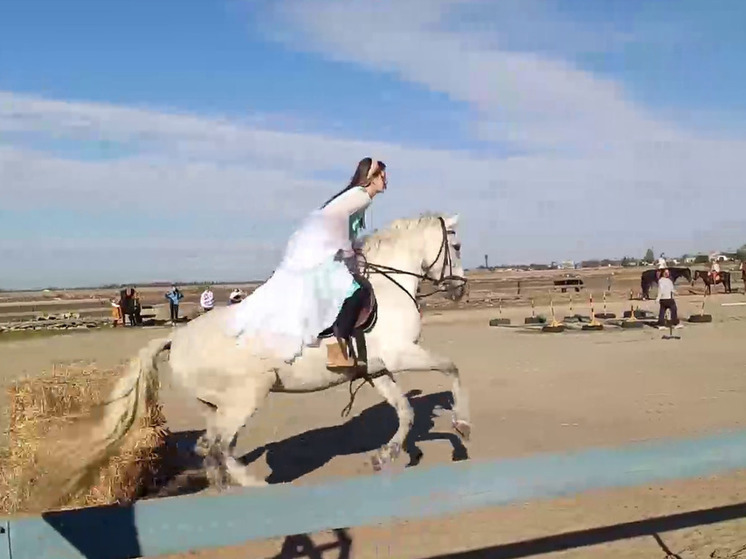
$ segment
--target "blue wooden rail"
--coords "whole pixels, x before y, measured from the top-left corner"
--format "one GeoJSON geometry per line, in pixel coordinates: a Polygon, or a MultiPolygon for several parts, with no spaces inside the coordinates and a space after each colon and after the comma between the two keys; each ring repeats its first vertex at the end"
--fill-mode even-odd
{"type": "Polygon", "coordinates": [[[187,496],[141,501],[130,507],[98,507],[0,520],[0,559],[121,559],[235,545],[254,540],[414,518],[458,513],[470,509],[564,496],[594,489],[627,487],[725,473],[746,467],[746,429],[691,439],[642,442],[616,448],[604,448],[489,461],[466,461],[453,464],[413,468],[394,475],[380,474],[309,486],[280,485],[213,496],[187,496]]]}

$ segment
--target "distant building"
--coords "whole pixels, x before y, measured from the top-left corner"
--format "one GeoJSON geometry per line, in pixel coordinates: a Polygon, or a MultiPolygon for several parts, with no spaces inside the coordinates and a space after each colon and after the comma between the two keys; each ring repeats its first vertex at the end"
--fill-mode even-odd
{"type": "Polygon", "coordinates": [[[722,253],[715,252],[710,254],[709,257],[711,261],[724,262],[726,262],[730,260],[728,256],[722,253]]]}

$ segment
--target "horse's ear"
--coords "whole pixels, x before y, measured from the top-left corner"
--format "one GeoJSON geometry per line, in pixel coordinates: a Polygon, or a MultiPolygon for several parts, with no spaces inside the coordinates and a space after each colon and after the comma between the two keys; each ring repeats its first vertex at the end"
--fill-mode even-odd
{"type": "Polygon", "coordinates": [[[450,229],[457,227],[459,222],[459,218],[460,218],[459,214],[455,214],[453,215],[445,218],[444,221],[446,225],[447,228],[450,229]]]}

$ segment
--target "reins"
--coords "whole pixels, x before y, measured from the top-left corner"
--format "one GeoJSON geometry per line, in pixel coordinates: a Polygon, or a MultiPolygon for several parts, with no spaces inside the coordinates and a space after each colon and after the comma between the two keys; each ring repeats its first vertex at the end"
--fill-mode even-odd
{"type": "Polygon", "coordinates": [[[421,281],[430,281],[437,287],[447,281],[458,280],[464,285],[468,282],[465,277],[453,275],[453,264],[448,245],[448,236],[449,232],[446,227],[444,219],[439,217],[443,235],[439,250],[433,261],[424,271],[424,273],[416,273],[400,269],[385,265],[377,264],[368,262],[366,257],[361,252],[357,252],[358,256],[364,260],[363,272],[368,274],[377,273],[382,275],[406,293],[406,294],[419,309],[418,299],[423,299],[444,291],[443,289],[436,289],[429,293],[423,295],[417,294],[413,295],[390,274],[396,274],[405,275],[417,278],[421,281]],[[444,262],[438,279],[431,278],[428,274],[440,259],[442,254],[444,257],[444,262]],[[448,268],[448,274],[445,273],[448,268]]]}

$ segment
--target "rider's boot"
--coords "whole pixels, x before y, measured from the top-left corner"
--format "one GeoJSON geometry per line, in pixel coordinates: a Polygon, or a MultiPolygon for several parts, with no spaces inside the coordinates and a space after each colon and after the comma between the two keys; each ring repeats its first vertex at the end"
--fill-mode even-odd
{"type": "Polygon", "coordinates": [[[332,369],[347,369],[355,366],[355,361],[348,352],[347,342],[345,340],[337,338],[336,340],[327,345],[327,368],[332,369]]]}

